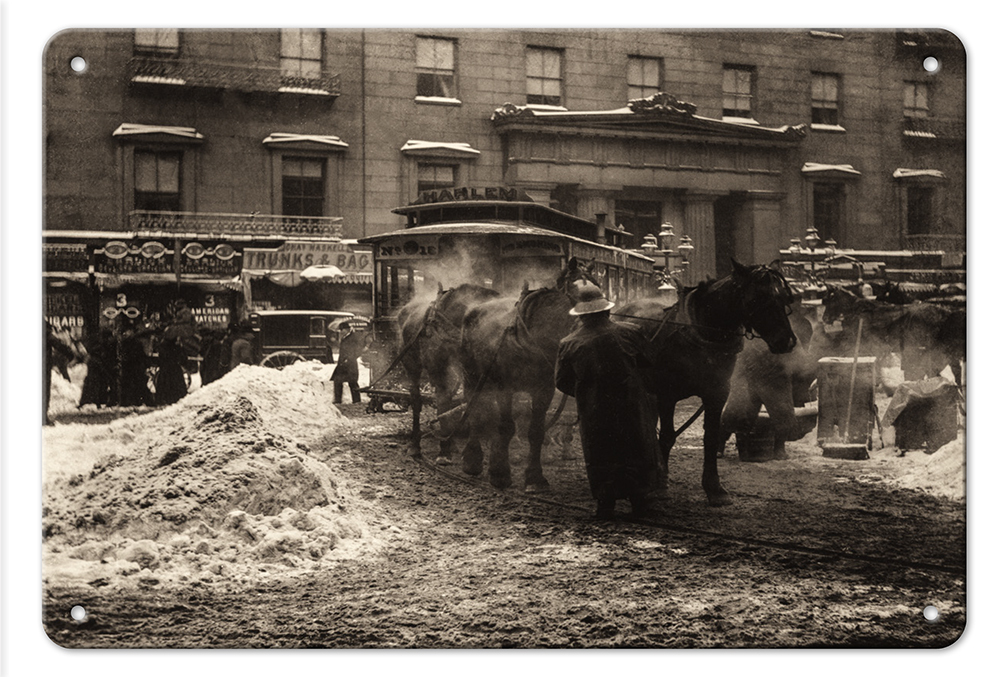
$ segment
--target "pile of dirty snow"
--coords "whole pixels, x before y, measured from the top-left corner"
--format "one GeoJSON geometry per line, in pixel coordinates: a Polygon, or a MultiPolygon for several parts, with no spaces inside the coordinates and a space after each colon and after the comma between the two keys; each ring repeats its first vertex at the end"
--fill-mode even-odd
{"type": "Polygon", "coordinates": [[[920,453],[907,455],[913,457],[906,472],[892,480],[892,484],[903,487],[920,489],[935,495],[956,499],[965,498],[966,470],[965,437],[961,433],[956,439],[949,442],[931,454],[920,453]]]}
{"type": "Polygon", "coordinates": [[[371,502],[360,498],[336,470],[309,455],[310,444],[349,425],[332,403],[329,366],[303,361],[280,370],[243,365],[171,406],[122,418],[105,425],[57,425],[44,429],[44,571],[48,584],[89,583],[93,585],[152,586],[173,581],[236,581],[270,571],[293,572],[319,567],[332,560],[365,556],[380,551],[398,533],[371,502]]]}

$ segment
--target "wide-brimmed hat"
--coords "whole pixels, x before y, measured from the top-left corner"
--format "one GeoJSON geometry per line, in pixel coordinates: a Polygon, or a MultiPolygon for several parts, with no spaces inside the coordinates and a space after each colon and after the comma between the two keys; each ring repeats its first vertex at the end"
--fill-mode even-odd
{"type": "Polygon", "coordinates": [[[576,316],[597,313],[607,311],[614,307],[616,304],[606,299],[599,287],[590,283],[585,283],[577,290],[577,304],[568,312],[572,315],[576,316]]]}

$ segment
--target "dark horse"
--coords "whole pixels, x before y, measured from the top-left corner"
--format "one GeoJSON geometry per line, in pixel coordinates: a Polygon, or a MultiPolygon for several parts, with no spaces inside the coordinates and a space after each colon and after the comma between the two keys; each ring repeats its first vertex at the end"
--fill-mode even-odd
{"type": "Polygon", "coordinates": [[[541,454],[546,428],[547,411],[555,393],[554,371],[560,341],[572,330],[574,318],[568,313],[573,306],[573,282],[578,279],[590,279],[590,273],[572,258],[554,287],[523,291],[518,300],[502,298],[477,305],[466,315],[462,330],[462,353],[465,372],[466,413],[471,422],[469,439],[463,453],[463,471],[475,477],[483,471],[483,453],[480,436],[490,437],[489,480],[494,487],[503,488],[511,485],[509,446],[516,429],[512,409],[514,394],[522,392],[531,395],[531,410],[528,430],[529,456],[525,474],[525,491],[532,492],[548,490],[549,485],[542,472],[541,454]]]}
{"type": "MultiPolygon", "coordinates": [[[[439,286],[437,297],[431,302],[428,297],[415,299],[401,309],[397,316],[403,347],[402,364],[409,380],[412,410],[411,452],[413,456],[420,456],[421,431],[420,418],[422,405],[421,388],[422,375],[425,371],[435,391],[436,407],[439,417],[452,409],[455,394],[462,384],[462,369],[459,357],[462,321],[467,311],[475,305],[500,296],[498,292],[488,288],[470,284],[463,284],[445,291],[439,286]]],[[[453,453],[453,442],[450,436],[441,439],[438,462],[449,462],[453,453]]]]}
{"type": "Polygon", "coordinates": [[[792,291],[780,272],[764,265],[746,266],[733,261],[733,272],[728,276],[685,289],[675,306],[666,308],[659,298],[636,301],[613,311],[614,318],[636,324],[652,343],[660,421],[659,441],[667,472],[669,454],[675,441],[674,412],[678,401],[694,396],[701,397],[704,413],[704,456],[702,484],[711,505],[731,504],[730,494],[720,485],[717,467],[717,457],[722,448],[721,415],[729,393],[730,381],[737,357],[747,336],[760,335],[773,354],[791,352],[797,340],[789,322],[788,310],[794,299],[792,291]]]}
{"type": "Polygon", "coordinates": [[[838,320],[844,322],[844,332],[840,350],[845,354],[849,352],[852,341],[856,341],[856,321],[861,320],[862,334],[861,354],[879,356],[891,351],[900,354],[904,372],[914,376],[933,375],[948,365],[961,383],[960,360],[966,359],[966,316],[965,309],[947,307],[939,304],[916,301],[905,304],[894,304],[863,298],[841,287],[829,286],[823,300],[823,322],[830,324],[838,320]],[[848,331],[849,325],[853,326],[853,332],[848,331]]]}

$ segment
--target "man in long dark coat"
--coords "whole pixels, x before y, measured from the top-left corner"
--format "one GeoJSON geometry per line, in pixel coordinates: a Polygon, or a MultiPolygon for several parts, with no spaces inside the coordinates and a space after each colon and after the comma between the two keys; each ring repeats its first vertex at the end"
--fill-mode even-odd
{"type": "Polygon", "coordinates": [[[581,439],[590,487],[598,508],[596,516],[605,520],[613,517],[616,499],[629,498],[635,514],[644,513],[647,495],[659,488],[661,462],[656,432],[657,418],[656,405],[647,383],[649,362],[645,353],[646,339],[634,326],[611,321],[609,312],[614,304],[606,300],[597,286],[589,284],[580,289],[578,302],[570,314],[580,317],[579,327],[561,341],[555,373],[556,386],[561,391],[576,398],[578,410],[581,439]]]}
{"type": "Polygon", "coordinates": [[[342,322],[337,328],[339,338],[338,361],[330,380],[334,383],[333,399],[335,404],[342,404],[343,383],[348,383],[351,395],[351,402],[356,403],[361,402],[359,386],[359,375],[358,360],[368,347],[368,333],[355,330],[349,322],[342,322]]]}

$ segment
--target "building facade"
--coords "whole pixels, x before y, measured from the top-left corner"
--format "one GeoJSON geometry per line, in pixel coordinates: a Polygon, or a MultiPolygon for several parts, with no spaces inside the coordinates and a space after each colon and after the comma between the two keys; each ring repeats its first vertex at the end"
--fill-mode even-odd
{"type": "Polygon", "coordinates": [[[965,255],[965,53],[960,41],[944,32],[809,30],[767,31],[577,30],[383,30],[280,29],[231,31],[169,30],[72,31],[56,35],[46,50],[46,271],[59,284],[120,288],[127,283],[190,286],[239,314],[243,304],[297,297],[339,309],[364,307],[370,259],[353,242],[403,226],[393,210],[431,191],[498,186],[517,187],[541,203],[628,231],[635,246],[666,224],[694,241],[687,282],[727,272],[731,261],[768,262],[813,225],[822,239],[862,250],[908,249],[965,255]],[[285,271],[319,263],[343,270],[343,282],[279,293],[285,271]],[[67,64],[82,55],[89,67],[76,73],[67,64]],[[938,70],[924,69],[925,57],[937,58],[938,70]]]}

